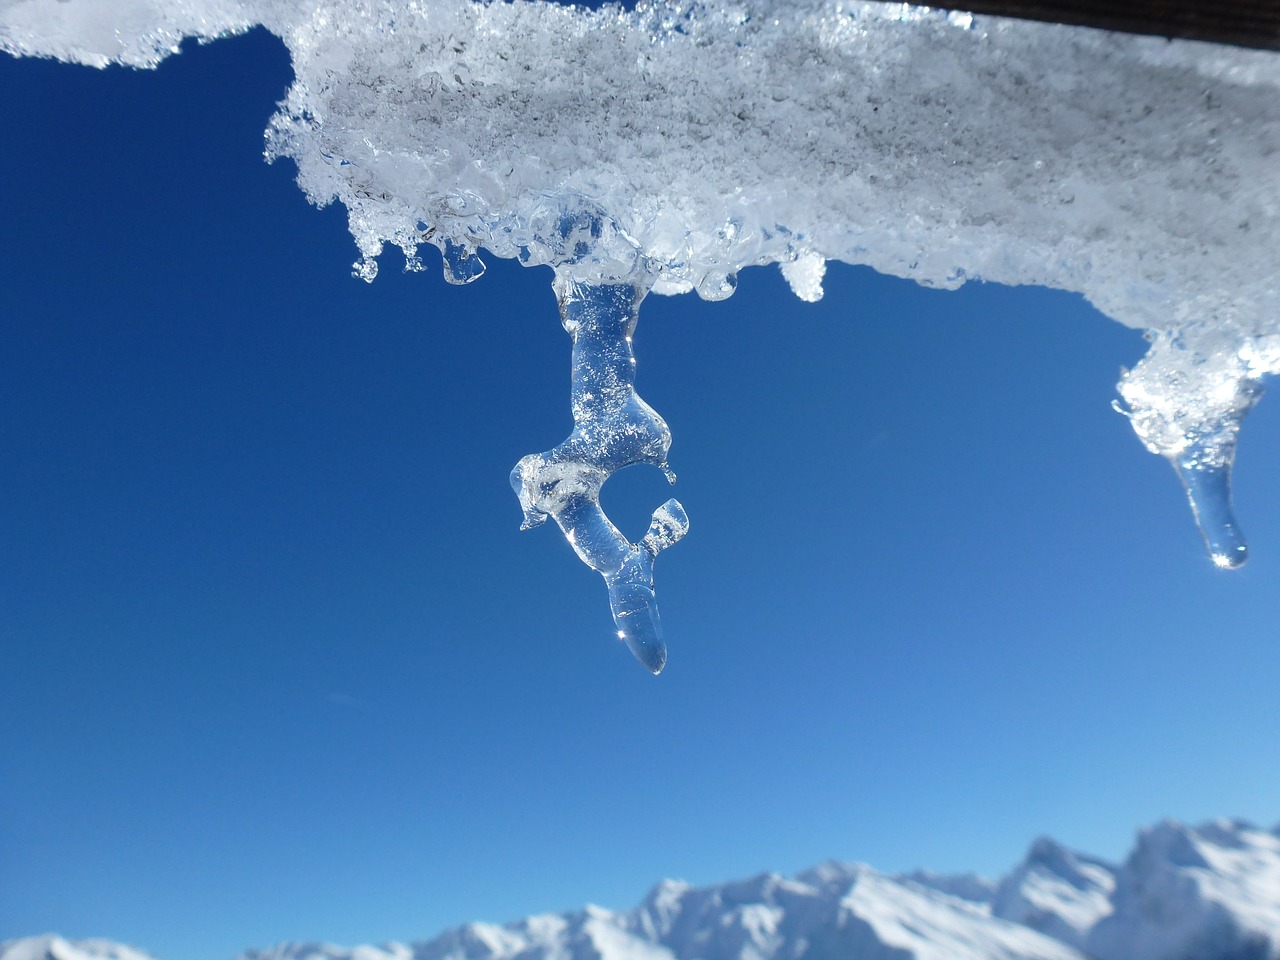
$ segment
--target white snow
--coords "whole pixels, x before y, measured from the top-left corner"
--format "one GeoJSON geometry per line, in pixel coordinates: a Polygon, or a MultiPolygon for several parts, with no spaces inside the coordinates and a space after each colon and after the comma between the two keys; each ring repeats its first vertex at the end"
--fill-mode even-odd
{"type": "Polygon", "coordinates": [[[884,949],[866,956],[886,957],[905,956],[918,960],[1060,960],[1083,960],[1082,955],[1074,949],[1027,928],[993,918],[985,911],[965,901],[949,897],[928,895],[923,888],[911,888],[868,870],[861,873],[841,904],[855,916],[869,925],[884,949]]]}
{"type": "Polygon", "coordinates": [[[1042,838],[1034,843],[1024,861],[1000,883],[992,903],[993,915],[1025,925],[1077,947],[1083,947],[1088,931],[1112,911],[1110,899],[1115,887],[1114,869],[1098,860],[1074,853],[1048,838],[1042,838]]]}
{"type": "Polygon", "coordinates": [[[1190,956],[1238,956],[1268,960],[1280,956],[1280,838],[1242,821],[1218,821],[1191,828],[1169,820],[1142,833],[1135,849],[1118,873],[1113,913],[1090,931],[1086,947],[1101,960],[1178,960],[1190,956]]]}
{"type": "Polygon", "coordinates": [[[900,875],[897,879],[914,883],[942,893],[962,899],[989,910],[990,905],[996,894],[997,884],[985,877],[973,873],[955,874],[940,874],[923,869],[900,875]]]}

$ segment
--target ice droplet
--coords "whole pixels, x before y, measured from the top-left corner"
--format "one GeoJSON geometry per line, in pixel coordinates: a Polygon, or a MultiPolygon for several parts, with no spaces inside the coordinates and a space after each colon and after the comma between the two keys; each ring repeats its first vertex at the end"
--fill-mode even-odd
{"type": "Polygon", "coordinates": [[[1194,515],[1212,562],[1221,569],[1237,569],[1248,559],[1248,547],[1234,515],[1231,493],[1231,463],[1207,463],[1197,460],[1195,456],[1184,455],[1170,459],[1186,491],[1194,515]]]}
{"type": "Polygon", "coordinates": [[[714,270],[708,272],[698,284],[696,289],[699,296],[703,299],[709,301],[718,301],[726,299],[736,290],[737,282],[736,273],[719,270],[714,270]]]}
{"type": "Polygon", "coordinates": [[[557,275],[555,285],[563,324],[573,341],[571,368],[571,404],[574,426],[568,438],[550,451],[524,456],[511,472],[511,482],[525,514],[522,529],[530,529],[552,516],[581,560],[604,577],[618,638],[625,642],[638,661],[656,676],[666,665],[666,648],[653,585],[653,565],[658,553],[680,540],[688,530],[688,518],[681,504],[672,498],[654,511],[649,530],[639,544],[632,544],[605,515],[599,501],[600,490],[610,475],[630,465],[645,463],[658,467],[674,482],[666,460],[672,437],[665,422],[636,392],[632,338],[645,290],[633,284],[587,284],[557,275]]]}

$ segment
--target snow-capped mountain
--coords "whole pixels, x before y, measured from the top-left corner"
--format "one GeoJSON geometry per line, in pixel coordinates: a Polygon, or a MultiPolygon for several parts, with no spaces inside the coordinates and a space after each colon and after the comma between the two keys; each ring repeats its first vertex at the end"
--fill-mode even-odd
{"type": "Polygon", "coordinates": [[[0,960],[154,960],[149,955],[133,948],[104,939],[87,939],[73,942],[51,934],[20,939],[0,943],[0,960]]]}
{"type": "Polygon", "coordinates": [[[1099,860],[1072,852],[1051,839],[1041,838],[1034,843],[1024,860],[1001,881],[992,900],[992,915],[1029,927],[1070,945],[1083,949],[1089,933],[1098,922],[1112,912],[1111,897],[1116,885],[1115,868],[1099,860]]]}
{"type": "MultiPolygon", "coordinates": [[[[246,952],[240,960],[1280,960],[1280,827],[1270,833],[1240,821],[1218,821],[1191,828],[1168,821],[1142,832],[1131,855],[1119,866],[1069,850],[1048,839],[1037,839],[1022,862],[997,884],[971,874],[944,876],[923,871],[890,877],[865,866],[827,862],[789,879],[771,873],[701,889],[675,880],[659,883],[632,911],[616,912],[592,906],[573,913],[535,916],[504,925],[471,923],[424,942],[348,948],[316,943],[288,943],[246,952]]],[[[48,935],[0,943],[0,960],[151,960],[144,953],[106,941],[69,941],[48,935]]]]}
{"type": "Polygon", "coordinates": [[[1085,960],[1081,953],[1026,927],[994,918],[982,907],[904,879],[895,879],[863,866],[825,864],[790,879],[770,874],[701,889],[668,880],[654,888],[635,910],[616,913],[592,906],[574,914],[536,917],[499,927],[474,923],[411,947],[396,944],[350,951],[317,944],[293,944],[247,954],[243,960],[651,960],[806,958],[810,960],[1085,960]]]}
{"type": "Polygon", "coordinates": [[[1169,821],[1141,832],[1136,847],[1117,873],[1111,913],[1090,930],[1086,944],[1088,951],[1102,960],[1197,960],[1201,958],[1240,960],[1273,960],[1280,955],[1280,827],[1269,833],[1240,821],[1216,821],[1191,830],[1169,821]]]}

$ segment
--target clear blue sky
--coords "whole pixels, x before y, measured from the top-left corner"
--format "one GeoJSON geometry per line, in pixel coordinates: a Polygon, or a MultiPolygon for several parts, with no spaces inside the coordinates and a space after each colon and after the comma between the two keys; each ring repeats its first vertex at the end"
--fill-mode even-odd
{"type": "MultiPolygon", "coordinates": [[[[128,940],[169,960],[218,960],[283,939],[424,939],[449,924],[597,904],[625,909],[664,875],[702,883],[840,857],[891,869],[1003,871],[1038,833],[1117,858],[1137,826],[1162,817],[1280,819],[1278,598],[1280,594],[1280,401],[1265,398],[1246,425],[1237,471],[1237,505],[1254,557],[1238,574],[1211,568],[1173,474],[1109,407],[1118,370],[1141,355],[1143,341],[1066,293],[976,285],[949,294],[833,264],[821,304],[796,301],[775,269],[749,269],[729,302],[650,297],[637,334],[640,392],[668,419],[691,534],[657,563],[671,662],[655,680],[613,639],[604,587],[550,526],[525,534],[506,474],[522,454],[549,448],[568,432],[568,351],[545,271],[497,262],[470,288],[400,271],[392,253],[373,286],[352,279],[343,211],[309,208],[284,165],[261,162],[262,128],[291,76],[282,46],[262,33],[189,50],[152,74],[0,59],[0,337],[0,939],[48,931],[128,940]]],[[[655,470],[635,470],[611,480],[605,504],[634,537],[669,491],[655,470]]]]}

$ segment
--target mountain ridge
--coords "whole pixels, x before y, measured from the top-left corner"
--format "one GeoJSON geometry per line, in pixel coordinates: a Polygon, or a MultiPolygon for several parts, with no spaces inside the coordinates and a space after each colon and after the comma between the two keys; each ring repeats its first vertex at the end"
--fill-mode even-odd
{"type": "MultiPolygon", "coordinates": [[[[1267,831],[1246,821],[1223,819],[1189,827],[1168,819],[1140,831],[1132,851],[1118,864],[1072,850],[1046,836],[1033,841],[1025,857],[997,882],[972,874],[941,875],[922,870],[888,875],[865,865],[826,861],[788,878],[772,872],[699,888],[674,879],[659,881],[631,910],[615,911],[592,905],[567,913],[537,915],[503,924],[469,923],[420,942],[344,947],[315,942],[288,942],[246,951],[236,960],[1280,960],[1280,826],[1267,831]]],[[[0,943],[0,960],[154,960],[142,951],[106,940],[71,941],[49,934],[0,943]]]]}

